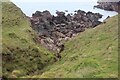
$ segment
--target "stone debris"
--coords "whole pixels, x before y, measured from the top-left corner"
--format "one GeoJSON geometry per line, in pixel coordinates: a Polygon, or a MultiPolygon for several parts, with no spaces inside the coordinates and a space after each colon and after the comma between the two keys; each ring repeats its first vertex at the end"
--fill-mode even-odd
{"type": "Polygon", "coordinates": [[[98,8],[110,11],[115,11],[119,13],[120,13],[120,9],[119,11],[120,7],[120,0],[118,3],[117,1],[115,2],[116,1],[113,2],[109,0],[106,1],[102,0],[98,0],[98,3],[97,1],[98,5],[95,5],[94,8],[98,8]]]}
{"type": "MultiPolygon", "coordinates": [[[[55,53],[56,53],[56,55],[60,57],[59,53],[64,50],[64,44],[62,43],[63,41],[71,39],[73,37],[79,33],[85,31],[86,28],[93,28],[100,24],[102,22],[98,21],[101,17],[102,19],[102,15],[98,13],[86,12],[81,10],[77,10],[76,13],[72,14],[73,15],[69,14],[65,15],[65,12],[59,11],[56,12],[57,16],[51,15],[51,13],[50,12],[46,10],[47,11],[39,12],[41,11],[36,11],[32,16],[30,19],[32,26],[32,28],[38,32],[38,40],[43,46],[52,51],[55,53]]],[[[66,11],[67,13],[67,10],[66,11]]]]}

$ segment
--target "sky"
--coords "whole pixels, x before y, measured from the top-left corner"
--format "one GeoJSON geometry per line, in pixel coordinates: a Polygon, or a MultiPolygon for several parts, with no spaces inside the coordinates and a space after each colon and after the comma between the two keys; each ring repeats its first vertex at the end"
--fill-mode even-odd
{"type": "Polygon", "coordinates": [[[24,0],[10,0],[17,5],[17,6],[21,8],[24,13],[29,16],[31,16],[32,13],[38,10],[39,11],[49,10],[51,13],[55,15],[56,10],[63,11],[68,10],[70,14],[71,13],[75,11],[73,10],[76,10],[81,9],[87,11],[92,9],[90,8],[94,8],[92,7],[97,4],[97,1],[98,0],[94,1],[96,0],[93,0],[93,2],[88,2],[88,0],[79,0],[79,2],[76,1],[78,0],[28,0],[30,1],[26,0],[22,1],[24,0]]]}
{"type": "MultiPolygon", "coordinates": [[[[18,2],[96,2],[99,0],[11,0],[11,1],[18,2]]],[[[100,0],[99,1],[106,2],[107,1],[108,3],[108,1],[112,2],[116,2],[120,1],[120,0],[100,0]]],[[[2,0],[5,1],[7,0],[2,0]]]]}
{"type": "Polygon", "coordinates": [[[101,21],[105,19],[105,18],[109,16],[113,16],[117,14],[116,12],[105,11],[100,9],[93,9],[93,6],[98,4],[97,3],[98,0],[10,0],[15,4],[20,8],[21,8],[21,9],[26,15],[31,17],[33,12],[40,11],[49,10],[51,14],[56,15],[56,10],[63,11],[68,10],[68,13],[74,13],[75,10],[80,10],[78,9],[83,10],[87,12],[90,11],[96,13],[102,13],[100,14],[104,15],[102,19],[101,20],[101,21]]]}
{"type": "Polygon", "coordinates": [[[12,0],[10,1],[19,2],[96,2],[98,0],[12,0]]]}

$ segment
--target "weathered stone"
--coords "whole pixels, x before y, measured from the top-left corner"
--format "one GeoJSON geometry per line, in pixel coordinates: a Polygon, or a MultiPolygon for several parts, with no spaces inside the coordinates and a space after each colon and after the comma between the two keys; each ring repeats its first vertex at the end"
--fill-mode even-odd
{"type": "Polygon", "coordinates": [[[98,8],[110,11],[115,11],[119,13],[120,12],[119,7],[120,9],[120,0],[119,2],[115,1],[117,2],[112,2],[109,0],[106,1],[106,2],[103,0],[98,0],[97,4],[98,2],[98,5],[95,5],[94,8],[98,8]]]}
{"type": "Polygon", "coordinates": [[[61,58],[60,53],[60,52],[64,50],[64,44],[61,42],[64,40],[68,40],[73,37],[74,37],[79,33],[85,31],[85,28],[94,27],[99,24],[101,23],[97,20],[99,19],[103,16],[102,15],[98,13],[87,12],[87,13],[81,10],[76,11],[76,13],[74,15],[70,14],[65,15],[65,12],[56,11],[58,12],[56,12],[57,16],[51,15],[51,13],[50,12],[46,10],[47,11],[39,12],[41,11],[37,11],[31,16],[33,17],[29,18],[31,22],[32,26],[32,28],[38,32],[38,39],[37,37],[38,42],[39,42],[45,47],[51,51],[53,51],[54,52],[56,57],[61,58]]]}

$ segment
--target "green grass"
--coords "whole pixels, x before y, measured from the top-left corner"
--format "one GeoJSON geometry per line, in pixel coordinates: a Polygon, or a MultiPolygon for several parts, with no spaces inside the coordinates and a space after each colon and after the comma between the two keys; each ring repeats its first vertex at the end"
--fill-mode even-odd
{"type": "Polygon", "coordinates": [[[84,32],[81,33],[77,36],[70,40],[66,42],[65,43],[65,50],[61,53],[62,59],[59,61],[54,63],[54,55],[46,49],[44,48],[33,40],[36,36],[36,33],[31,29],[30,24],[26,17],[20,9],[13,4],[14,3],[8,2],[10,3],[3,3],[2,6],[2,36],[3,50],[2,54],[3,60],[3,76],[8,77],[17,77],[28,78],[26,77],[33,78],[62,78],[77,78],[75,77],[82,78],[108,78],[113,77],[111,78],[118,77],[118,71],[118,23],[118,17],[116,16],[111,18],[107,20],[105,24],[102,24],[93,29],[88,29],[84,32]]]}
{"type": "Polygon", "coordinates": [[[40,70],[49,63],[53,62],[52,57],[55,57],[52,55],[54,54],[48,51],[48,50],[44,48],[40,45],[36,43],[33,39],[35,39],[36,34],[32,29],[28,20],[21,10],[12,3],[10,2],[3,2],[2,5],[2,39],[3,53],[2,51],[3,59],[3,76],[8,77],[18,77],[27,75],[32,74],[35,72],[33,71],[38,71],[40,70]]]}
{"type": "Polygon", "coordinates": [[[28,76],[26,77],[41,78],[54,78],[52,77],[61,78],[98,78],[117,78],[118,76],[118,17],[116,16],[106,20],[106,24],[102,24],[93,29],[88,29],[84,32],[79,34],[78,36],[71,40],[66,42],[65,45],[65,50],[61,53],[62,57],[63,58],[59,61],[53,64],[48,66],[43,69],[43,73],[40,75],[28,76]]]}

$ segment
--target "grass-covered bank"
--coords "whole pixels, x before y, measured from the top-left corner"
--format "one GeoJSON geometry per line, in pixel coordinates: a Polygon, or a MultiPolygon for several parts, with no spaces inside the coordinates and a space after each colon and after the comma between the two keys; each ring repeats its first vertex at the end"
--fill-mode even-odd
{"type": "Polygon", "coordinates": [[[51,62],[49,61],[53,62],[52,61],[53,54],[46,49],[44,48],[40,45],[35,42],[34,39],[36,35],[36,34],[32,29],[30,26],[31,25],[27,18],[21,10],[14,4],[10,2],[3,2],[2,5],[2,44],[3,50],[2,54],[3,64],[3,76],[8,77],[18,77],[27,75],[32,74],[36,71],[40,70],[47,64],[51,62]]]}
{"type": "Polygon", "coordinates": [[[113,16],[115,17],[110,18],[104,23],[93,29],[89,29],[84,32],[79,34],[78,36],[71,40],[66,42],[65,45],[65,50],[61,53],[62,57],[62,58],[60,61],[55,63],[55,64],[48,66],[44,69],[44,73],[41,74],[43,75],[38,75],[30,76],[28,77],[39,78],[43,77],[48,78],[53,78],[51,77],[60,78],[65,78],[63,77],[70,78],[107,78],[117,78],[118,76],[118,16],[113,16]]]}
{"type": "Polygon", "coordinates": [[[65,47],[64,52],[60,53],[62,57],[60,61],[53,63],[54,61],[54,55],[46,49],[44,48],[39,44],[35,42],[35,39],[36,33],[31,29],[30,24],[27,18],[21,10],[17,6],[10,2],[6,2],[2,3],[2,42],[3,50],[2,54],[3,58],[2,57],[3,63],[3,76],[8,78],[10,77],[35,78],[86,78],[109,78],[118,77],[118,26],[118,16],[115,16],[105,21],[107,22],[100,25],[93,29],[88,29],[84,32],[81,33],[77,36],[70,40],[66,42],[65,43],[65,47]]]}

